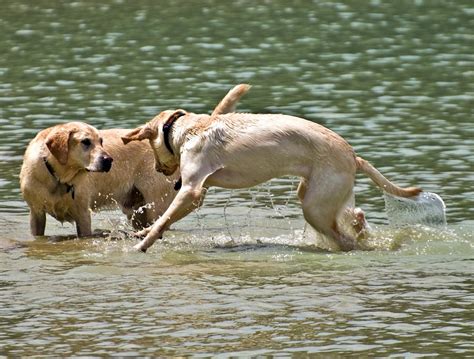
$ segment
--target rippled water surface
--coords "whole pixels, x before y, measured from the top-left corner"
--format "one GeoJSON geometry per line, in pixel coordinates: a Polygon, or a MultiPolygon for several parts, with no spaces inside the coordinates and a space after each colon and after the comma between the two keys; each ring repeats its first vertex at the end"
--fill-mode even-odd
{"type": "Polygon", "coordinates": [[[129,355],[187,355],[216,356],[313,353],[366,356],[431,355],[468,357],[474,355],[474,235],[474,127],[473,116],[474,90],[474,4],[470,1],[364,1],[348,2],[322,1],[200,1],[47,1],[3,0],[0,18],[0,296],[0,355],[14,356],[129,355]],[[231,85],[246,81],[254,86],[238,107],[243,111],[293,114],[316,121],[343,135],[359,153],[399,185],[418,185],[441,196],[447,204],[447,228],[412,227],[395,229],[388,226],[382,194],[363,176],[357,177],[357,201],[375,230],[376,251],[341,254],[319,252],[303,235],[304,222],[295,196],[296,179],[278,179],[256,188],[239,191],[211,190],[203,208],[180,223],[144,256],[130,250],[134,242],[122,233],[131,229],[121,213],[113,211],[94,214],[94,227],[112,231],[106,238],[74,239],[75,227],[48,219],[46,237],[35,239],[29,235],[28,209],[19,192],[18,175],[25,146],[39,130],[60,122],[82,120],[101,128],[133,128],[165,109],[178,107],[197,112],[209,112],[231,85]]]}

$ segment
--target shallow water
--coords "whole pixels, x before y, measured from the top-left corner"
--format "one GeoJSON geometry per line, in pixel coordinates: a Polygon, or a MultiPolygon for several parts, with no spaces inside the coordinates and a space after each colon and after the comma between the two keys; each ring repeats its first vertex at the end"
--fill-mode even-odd
{"type": "Polygon", "coordinates": [[[263,354],[286,355],[309,353],[373,356],[408,355],[474,356],[473,331],[474,181],[474,133],[472,105],[474,97],[474,55],[472,51],[474,8],[470,1],[442,2],[295,2],[279,1],[258,4],[248,1],[161,2],[79,1],[67,3],[19,0],[3,2],[0,25],[0,355],[146,355],[247,356],[263,354]],[[304,222],[295,195],[296,179],[278,179],[254,189],[238,191],[211,190],[202,209],[175,226],[165,239],[144,255],[130,251],[134,242],[122,233],[131,229],[119,212],[104,212],[94,215],[94,228],[112,231],[106,238],[73,239],[74,227],[47,219],[47,237],[34,239],[29,235],[27,209],[19,194],[18,175],[24,148],[37,131],[59,122],[81,119],[101,128],[138,126],[163,109],[178,108],[207,113],[230,87],[241,81],[254,85],[239,107],[241,111],[287,113],[315,120],[343,135],[361,155],[399,185],[418,185],[441,196],[447,204],[447,228],[389,228],[381,193],[363,176],[357,177],[357,202],[374,228],[375,251],[340,254],[322,253],[303,237],[304,222]]]}

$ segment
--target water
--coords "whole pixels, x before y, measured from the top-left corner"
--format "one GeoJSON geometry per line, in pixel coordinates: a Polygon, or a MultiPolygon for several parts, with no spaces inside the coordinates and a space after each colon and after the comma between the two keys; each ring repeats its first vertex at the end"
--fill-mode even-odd
{"type": "Polygon", "coordinates": [[[385,209],[390,225],[395,227],[400,226],[414,225],[421,224],[436,227],[443,227],[447,226],[446,217],[446,206],[441,197],[435,193],[427,192],[422,192],[415,198],[403,198],[394,196],[384,193],[385,209]]]}
{"type": "Polygon", "coordinates": [[[134,355],[164,356],[168,355],[227,356],[322,354],[366,356],[406,356],[431,355],[468,357],[474,355],[473,328],[474,131],[472,105],[474,97],[473,6],[471,1],[334,2],[286,1],[261,2],[109,1],[100,3],[86,0],[67,2],[5,0],[0,18],[0,354],[9,356],[134,355]],[[133,242],[116,229],[131,230],[117,211],[94,215],[94,228],[113,230],[108,238],[70,239],[75,227],[47,220],[47,237],[35,240],[29,235],[27,209],[19,194],[18,177],[23,152],[30,139],[41,129],[62,121],[84,120],[100,128],[135,127],[164,109],[181,107],[196,112],[209,112],[229,88],[242,81],[254,85],[239,107],[241,111],[286,113],[305,117],[330,127],[348,139],[357,152],[399,185],[418,185],[441,196],[447,205],[447,228],[389,228],[382,195],[364,176],[357,177],[357,202],[374,228],[378,246],[375,251],[332,254],[321,252],[302,239],[304,222],[295,198],[295,179],[279,179],[255,189],[239,191],[211,190],[203,209],[182,222],[145,256],[131,251],[133,242]]]}

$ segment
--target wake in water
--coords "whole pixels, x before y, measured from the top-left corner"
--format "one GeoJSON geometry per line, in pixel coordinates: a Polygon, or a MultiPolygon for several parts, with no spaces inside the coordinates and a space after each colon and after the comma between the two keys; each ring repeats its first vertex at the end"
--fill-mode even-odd
{"type": "MultiPolygon", "coordinates": [[[[190,216],[175,224],[172,229],[160,243],[156,250],[176,250],[182,249],[199,250],[213,248],[232,249],[245,251],[251,246],[258,248],[272,246],[279,246],[311,251],[327,251],[334,252],[338,250],[332,240],[320,235],[304,222],[299,207],[288,202],[274,203],[272,195],[269,191],[257,191],[259,196],[266,197],[257,204],[255,192],[252,197],[242,201],[242,195],[237,197],[219,192],[214,201],[217,205],[206,205],[190,216]],[[268,205],[262,206],[263,201],[268,205]]],[[[361,247],[367,250],[377,250],[386,251],[397,250],[407,243],[424,242],[432,240],[448,242],[452,239],[467,238],[464,230],[461,237],[454,231],[446,226],[445,206],[441,198],[433,193],[424,192],[414,199],[406,199],[385,195],[386,211],[389,225],[371,226],[369,236],[362,240],[361,247]]],[[[92,240],[94,245],[104,250],[131,252],[135,241],[132,237],[133,230],[127,220],[118,212],[105,211],[95,214],[95,228],[105,228],[105,234],[98,230],[92,240]]],[[[80,240],[86,243],[91,241],[80,240]]]]}

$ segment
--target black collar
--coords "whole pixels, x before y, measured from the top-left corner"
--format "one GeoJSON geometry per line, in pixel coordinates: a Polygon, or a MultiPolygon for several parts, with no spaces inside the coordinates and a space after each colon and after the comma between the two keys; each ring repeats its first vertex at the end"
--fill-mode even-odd
{"type": "Polygon", "coordinates": [[[60,192],[61,195],[67,193],[71,193],[72,200],[73,199],[75,199],[75,194],[74,185],[73,185],[66,183],[61,182],[59,178],[51,165],[46,158],[42,158],[48,171],[55,180],[56,180],[57,184],[57,188],[60,192]]]}
{"type": "Polygon", "coordinates": [[[174,155],[170,142],[170,138],[169,135],[172,129],[172,127],[176,120],[180,117],[184,116],[186,113],[183,111],[178,111],[163,125],[163,129],[164,142],[166,147],[169,151],[170,153],[174,155]]]}

